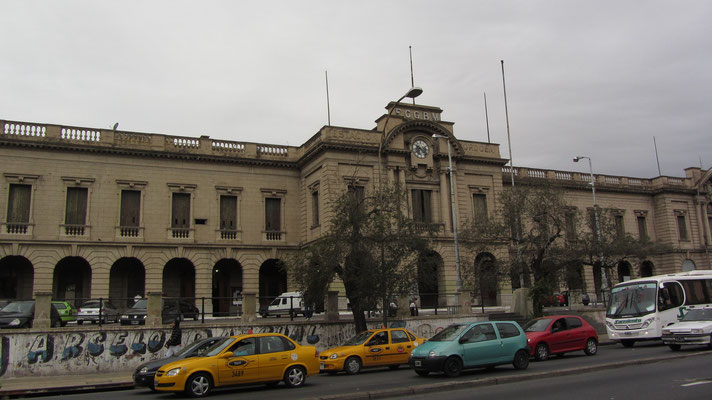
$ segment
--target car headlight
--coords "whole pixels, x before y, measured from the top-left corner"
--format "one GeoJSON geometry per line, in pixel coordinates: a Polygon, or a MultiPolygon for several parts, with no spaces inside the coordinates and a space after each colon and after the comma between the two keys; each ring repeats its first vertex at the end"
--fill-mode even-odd
{"type": "Polygon", "coordinates": [[[143,315],[142,318],[142,319],[146,319],[147,315],[143,315]]]}
{"type": "Polygon", "coordinates": [[[436,357],[437,355],[438,354],[434,351],[430,351],[428,354],[428,357],[436,357]]]}
{"type": "Polygon", "coordinates": [[[336,359],[338,357],[337,353],[334,353],[330,355],[329,358],[330,359],[336,359]]]}
{"type": "Polygon", "coordinates": [[[175,368],[170,370],[166,373],[167,378],[168,377],[170,377],[175,376],[179,374],[181,370],[181,368],[175,368]]]}
{"type": "Polygon", "coordinates": [[[529,338],[527,338],[527,342],[530,343],[531,341],[531,339],[529,338]]]}
{"type": "Polygon", "coordinates": [[[613,323],[606,321],[606,326],[610,329],[615,329],[615,327],[613,323]]]}
{"type": "Polygon", "coordinates": [[[690,333],[693,334],[703,334],[705,330],[697,328],[699,329],[691,329],[690,333]]]}
{"type": "Polygon", "coordinates": [[[7,325],[12,326],[17,326],[21,324],[21,323],[20,319],[16,319],[18,318],[14,319],[7,325]]]}
{"type": "Polygon", "coordinates": [[[127,315],[121,315],[121,319],[127,319],[130,317],[127,315]]]}
{"type": "Polygon", "coordinates": [[[646,328],[653,322],[654,318],[650,318],[642,323],[641,328],[646,328]]]}
{"type": "Polygon", "coordinates": [[[148,368],[146,366],[142,367],[139,371],[139,373],[146,373],[148,372],[148,368]]]}

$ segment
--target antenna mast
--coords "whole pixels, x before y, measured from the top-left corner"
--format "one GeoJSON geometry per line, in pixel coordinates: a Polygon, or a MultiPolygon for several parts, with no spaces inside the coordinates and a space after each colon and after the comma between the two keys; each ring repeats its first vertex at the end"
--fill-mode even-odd
{"type": "Polygon", "coordinates": [[[327,108],[328,124],[328,126],[331,126],[330,113],[330,107],[329,94],[328,75],[328,71],[325,71],[326,85],[327,108]]]}

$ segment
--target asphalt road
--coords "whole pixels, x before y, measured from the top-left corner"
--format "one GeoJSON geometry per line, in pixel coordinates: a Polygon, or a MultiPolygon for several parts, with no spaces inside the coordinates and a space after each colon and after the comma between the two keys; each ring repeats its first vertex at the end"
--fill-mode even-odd
{"type": "MultiPolygon", "coordinates": [[[[517,371],[510,365],[499,366],[493,372],[482,369],[466,371],[458,378],[450,379],[440,374],[432,374],[427,377],[420,377],[405,366],[398,370],[378,369],[365,370],[360,375],[350,376],[340,374],[336,376],[322,375],[309,377],[304,387],[297,389],[288,389],[282,384],[274,388],[258,385],[214,390],[210,399],[225,399],[248,395],[251,400],[312,399],[327,396],[364,393],[379,390],[442,384],[449,386],[457,383],[481,379],[502,379],[519,376],[523,378],[534,373],[543,373],[543,376],[518,383],[509,383],[492,386],[480,386],[463,391],[448,391],[446,397],[442,394],[423,395],[422,399],[435,397],[449,398],[457,394],[470,395],[486,390],[503,390],[507,387],[518,386],[519,395],[514,397],[514,392],[506,392],[499,398],[521,398],[521,393],[536,394],[540,391],[546,393],[547,388],[579,381],[578,385],[568,386],[571,391],[562,391],[559,395],[568,399],[575,397],[580,400],[579,391],[589,385],[590,377],[597,376],[596,386],[603,385],[606,389],[614,387],[606,380],[612,380],[623,389],[626,385],[641,389],[634,379],[647,374],[638,373],[644,366],[647,370],[651,365],[636,365],[636,360],[663,356],[693,354],[703,349],[692,347],[673,354],[668,347],[657,342],[646,344],[638,344],[633,348],[624,348],[619,345],[601,346],[597,355],[588,357],[581,352],[572,353],[563,357],[556,357],[544,362],[532,362],[526,371],[517,371]],[[611,369],[601,372],[587,372],[580,375],[566,375],[566,371],[581,367],[625,361],[626,366],[611,369]],[[549,382],[544,386],[540,386],[544,381],[549,382]],[[631,374],[630,378],[619,378],[631,374]]],[[[104,400],[134,398],[144,400],[176,398],[171,393],[152,393],[147,388],[99,393],[67,394],[62,395],[63,400],[73,399],[92,400],[99,396],[104,400]]],[[[703,355],[674,361],[653,363],[661,369],[652,376],[665,375],[665,371],[678,368],[664,366],[672,363],[679,363],[697,365],[696,369],[688,370],[687,379],[706,374],[712,378],[712,351],[703,355]]],[[[595,391],[590,398],[602,399],[601,393],[595,391]]],[[[712,386],[700,385],[708,393],[712,393],[712,386]]],[[[637,395],[618,398],[642,398],[637,395]]],[[[679,374],[677,379],[683,379],[684,374],[679,374]]],[[[438,391],[447,390],[439,387],[438,391]]],[[[555,398],[547,396],[547,400],[555,398]]]]}
{"type": "MultiPolygon", "coordinates": [[[[523,398],[522,394],[526,393],[526,400],[591,400],[610,399],[682,400],[689,399],[699,400],[712,398],[712,358],[708,356],[692,357],[622,368],[618,368],[578,375],[535,380],[468,389],[449,391],[438,396],[450,400],[468,400],[477,399],[498,400],[523,398]]],[[[398,398],[412,400],[432,400],[435,394],[426,394],[398,398]]]]}

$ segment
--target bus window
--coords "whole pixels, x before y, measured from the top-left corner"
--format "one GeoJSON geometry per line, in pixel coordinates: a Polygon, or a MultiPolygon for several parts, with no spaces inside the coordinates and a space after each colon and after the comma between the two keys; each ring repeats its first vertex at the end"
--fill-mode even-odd
{"type": "Polygon", "coordinates": [[[704,304],[711,303],[710,294],[708,291],[707,284],[711,280],[686,280],[681,282],[685,290],[686,298],[685,305],[691,305],[704,304]]]}
{"type": "Polygon", "coordinates": [[[684,295],[682,287],[679,283],[675,282],[665,282],[659,292],[658,300],[659,304],[659,310],[661,311],[669,309],[678,307],[682,305],[684,300],[684,295]]]}

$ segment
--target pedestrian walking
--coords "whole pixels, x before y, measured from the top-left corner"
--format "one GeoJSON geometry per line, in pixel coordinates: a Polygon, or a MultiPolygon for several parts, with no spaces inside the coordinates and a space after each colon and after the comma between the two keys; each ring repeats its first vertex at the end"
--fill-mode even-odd
{"type": "Polygon", "coordinates": [[[165,346],[168,350],[165,357],[171,357],[181,350],[181,345],[182,331],[180,327],[180,319],[174,320],[171,335],[165,346]]]}

